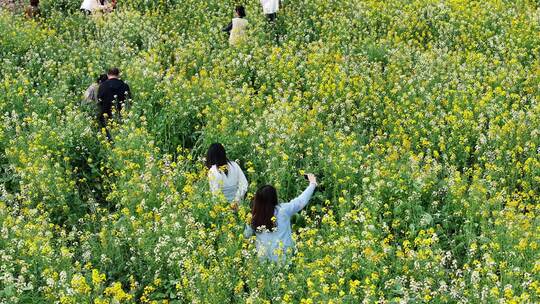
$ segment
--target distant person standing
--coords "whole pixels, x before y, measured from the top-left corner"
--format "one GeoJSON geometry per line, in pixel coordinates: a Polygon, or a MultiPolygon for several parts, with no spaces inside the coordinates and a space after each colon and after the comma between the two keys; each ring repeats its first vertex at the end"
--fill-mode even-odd
{"type": "Polygon", "coordinates": [[[28,5],[25,9],[25,14],[27,18],[33,19],[39,17],[40,13],[39,2],[39,0],[30,0],[30,5],[28,5]]]}
{"type": "Polygon", "coordinates": [[[82,12],[88,15],[93,14],[97,12],[106,11],[107,7],[104,2],[105,1],[97,0],[83,0],[83,1],[80,8],[82,12]]]}
{"type": "Polygon", "coordinates": [[[102,4],[105,6],[103,10],[103,12],[108,13],[110,13],[116,9],[117,4],[117,0],[102,0],[102,4]]]}
{"type": "Polygon", "coordinates": [[[119,115],[127,100],[131,98],[130,88],[125,82],[120,79],[120,72],[118,68],[112,68],[108,70],[107,76],[107,80],[100,84],[98,92],[98,120],[100,128],[106,128],[108,119],[111,119],[112,115],[112,108],[114,104],[117,115],[119,115]]]}
{"type": "Polygon", "coordinates": [[[98,102],[98,92],[100,84],[108,80],[108,76],[105,74],[101,74],[96,80],[96,82],[92,83],[87,89],[84,94],[84,98],[83,98],[86,103],[93,104],[97,104],[98,102]]]}
{"type": "Polygon", "coordinates": [[[229,25],[222,30],[229,33],[229,44],[233,46],[241,44],[242,42],[246,40],[246,29],[248,25],[248,21],[244,18],[246,17],[245,8],[242,6],[236,6],[235,11],[235,16],[229,25]]]}
{"type": "Polygon", "coordinates": [[[262,4],[263,11],[267,18],[269,22],[274,22],[277,16],[277,13],[279,9],[279,0],[260,0],[261,6],[262,4]]]}

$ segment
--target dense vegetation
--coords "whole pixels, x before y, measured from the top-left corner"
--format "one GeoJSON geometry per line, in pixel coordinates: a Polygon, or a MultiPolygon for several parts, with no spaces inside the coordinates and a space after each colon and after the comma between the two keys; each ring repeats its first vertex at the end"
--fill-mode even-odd
{"type": "Polygon", "coordinates": [[[37,21],[0,11],[0,303],[288,303],[380,303],[414,302],[531,303],[540,301],[540,15],[539,1],[467,0],[284,0],[276,26],[268,26],[257,0],[245,0],[250,24],[249,43],[232,49],[220,28],[230,21],[235,0],[120,0],[117,12],[100,17],[86,17],[78,12],[79,0],[41,0],[43,16],[37,21]],[[296,196],[306,185],[301,173],[312,170],[322,182],[310,205],[293,221],[298,253],[285,265],[260,262],[255,256],[253,240],[243,240],[242,231],[249,205],[246,201],[236,214],[223,199],[209,196],[203,157],[209,143],[222,141],[232,159],[238,159],[250,182],[249,195],[266,182],[275,185],[284,201],[296,196]],[[110,66],[119,66],[135,97],[123,123],[112,128],[113,143],[97,130],[94,107],[81,103],[81,95],[97,75],[110,66]]]}

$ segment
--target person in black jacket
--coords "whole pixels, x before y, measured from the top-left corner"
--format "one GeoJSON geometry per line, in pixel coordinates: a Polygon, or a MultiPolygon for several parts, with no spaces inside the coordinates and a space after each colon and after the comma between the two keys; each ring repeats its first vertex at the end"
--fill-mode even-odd
{"type": "Polygon", "coordinates": [[[118,68],[110,68],[107,74],[108,79],[100,84],[98,91],[98,121],[100,129],[106,128],[108,120],[112,118],[112,108],[115,107],[116,114],[118,115],[127,102],[131,97],[129,86],[119,78],[120,72],[118,68]]]}

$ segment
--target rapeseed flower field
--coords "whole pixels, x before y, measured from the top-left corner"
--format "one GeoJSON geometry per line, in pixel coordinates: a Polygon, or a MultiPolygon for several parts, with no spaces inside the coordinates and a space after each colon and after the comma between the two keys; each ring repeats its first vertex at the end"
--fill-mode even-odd
{"type": "Polygon", "coordinates": [[[275,25],[267,23],[258,0],[243,0],[249,22],[248,38],[243,44],[232,48],[221,28],[230,21],[236,0],[119,0],[117,10],[109,14],[86,16],[79,12],[79,0],[41,0],[41,17],[35,20],[1,9],[0,15],[0,303],[528,303],[540,303],[540,5],[538,1],[390,0],[283,0],[275,25]],[[297,252],[284,263],[265,262],[256,258],[254,239],[245,239],[242,233],[249,214],[249,200],[260,185],[274,184],[283,202],[304,190],[303,172],[314,172],[321,185],[305,210],[292,220],[297,252]],[[93,106],[80,102],[83,92],[101,72],[118,65],[134,96],[130,107],[124,111],[123,121],[110,127],[112,142],[98,129],[93,106]],[[238,160],[249,181],[248,196],[235,213],[224,198],[210,195],[203,155],[212,142],[223,142],[231,159],[238,160]]]}

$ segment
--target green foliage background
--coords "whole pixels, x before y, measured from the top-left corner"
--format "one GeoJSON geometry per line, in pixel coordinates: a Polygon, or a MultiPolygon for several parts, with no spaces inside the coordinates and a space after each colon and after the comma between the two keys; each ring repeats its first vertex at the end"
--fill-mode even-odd
{"type": "Polygon", "coordinates": [[[235,1],[200,0],[165,1],[123,0],[114,14],[87,18],[78,12],[79,0],[41,0],[42,18],[35,21],[0,11],[0,299],[4,303],[359,303],[423,303],[532,303],[540,301],[540,154],[540,12],[538,1],[324,0],[284,1],[275,27],[267,24],[257,0],[245,1],[250,26],[249,43],[232,49],[220,29],[230,21],[235,1]],[[231,159],[238,159],[250,182],[249,194],[265,183],[275,184],[283,201],[291,199],[306,186],[301,173],[309,170],[319,176],[321,186],[306,210],[293,221],[298,253],[285,265],[267,264],[255,258],[253,240],[243,240],[242,231],[249,205],[247,200],[236,215],[221,198],[210,197],[202,160],[206,147],[214,141],[223,142],[231,159]],[[112,127],[113,143],[107,142],[97,129],[94,108],[81,102],[82,93],[95,77],[111,66],[120,67],[135,96],[122,124],[112,127]]]}

